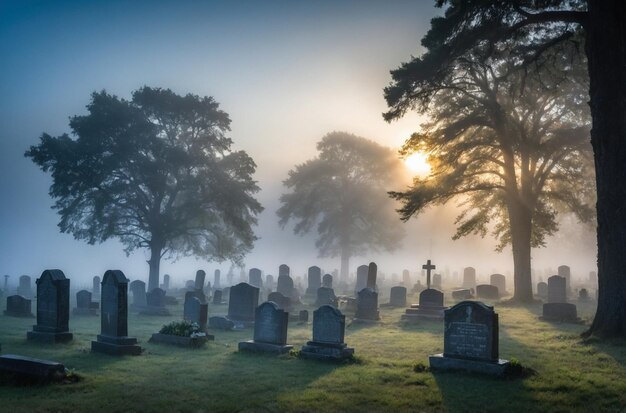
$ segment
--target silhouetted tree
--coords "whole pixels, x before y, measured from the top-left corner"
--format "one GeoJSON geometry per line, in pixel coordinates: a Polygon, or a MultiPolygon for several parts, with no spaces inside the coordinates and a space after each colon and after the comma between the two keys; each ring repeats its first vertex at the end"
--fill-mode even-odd
{"type": "MultiPolygon", "coordinates": [[[[433,19],[431,29],[422,42],[427,51],[423,56],[403,65],[396,73],[397,78],[388,93],[392,110],[385,115],[389,120],[400,116],[413,107],[418,92],[437,82],[456,66],[458,59],[480,48],[496,53],[502,48],[513,47],[513,52],[507,58],[524,67],[542,67],[546,62],[545,53],[575,42],[579,33],[584,39],[584,51],[587,58],[590,83],[589,91],[592,122],[591,139],[594,156],[597,194],[596,212],[598,225],[598,265],[599,297],[596,315],[588,333],[603,336],[626,336],[626,253],[626,207],[626,179],[623,166],[626,162],[626,93],[626,24],[626,3],[622,0],[554,0],[547,1],[525,0],[464,0],[437,0],[437,6],[448,6],[444,17],[433,19]]],[[[418,98],[423,101],[429,100],[429,93],[418,98]]]]}
{"type": "Polygon", "coordinates": [[[320,257],[341,257],[341,278],[347,279],[350,257],[363,255],[369,250],[377,251],[381,249],[391,251],[399,247],[404,231],[394,212],[394,202],[387,197],[385,189],[403,175],[402,164],[393,151],[372,141],[343,132],[332,132],[324,137],[317,145],[319,156],[297,166],[290,173],[284,184],[291,192],[281,195],[282,205],[277,212],[282,228],[292,219],[296,221],[294,232],[303,236],[317,226],[318,237],[316,244],[320,257]]]}
{"type": "Polygon", "coordinates": [[[70,126],[76,139],[64,134],[56,138],[44,133],[39,144],[30,148],[26,153],[44,172],[50,172],[53,179],[50,192],[60,216],[59,229],[91,244],[113,238],[121,240],[127,253],[138,248],[149,248],[149,291],[159,286],[159,262],[164,255],[194,255],[213,260],[240,260],[251,248],[256,238],[251,228],[262,208],[253,196],[259,189],[252,178],[256,165],[244,151],[231,151],[232,141],[224,135],[229,129],[230,119],[213,98],[194,95],[179,96],[168,89],[143,87],[133,93],[130,102],[103,92],[92,94],[88,115],[71,117],[70,126]]]}

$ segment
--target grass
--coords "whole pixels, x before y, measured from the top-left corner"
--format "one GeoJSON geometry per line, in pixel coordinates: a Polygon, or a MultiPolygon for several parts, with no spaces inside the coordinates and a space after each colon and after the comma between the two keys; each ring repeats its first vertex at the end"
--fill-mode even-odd
{"type": "MultiPolygon", "coordinates": [[[[75,338],[71,344],[49,346],[27,342],[24,336],[35,320],[0,316],[0,339],[3,353],[15,353],[62,362],[82,378],[77,383],[27,387],[0,386],[0,412],[219,412],[469,412],[529,412],[544,411],[565,412],[626,411],[626,342],[583,341],[580,337],[585,325],[549,323],[537,320],[541,310],[541,304],[525,307],[499,306],[495,303],[500,320],[500,354],[502,358],[514,358],[536,373],[517,379],[498,379],[477,375],[454,373],[431,373],[428,368],[428,355],[443,351],[442,323],[426,322],[416,325],[406,325],[399,322],[403,309],[381,308],[382,323],[376,325],[356,324],[346,327],[346,343],[355,348],[356,362],[342,365],[300,359],[294,355],[272,356],[237,353],[237,342],[252,338],[252,329],[234,332],[212,331],[216,340],[199,349],[189,349],[148,343],[148,338],[164,324],[181,318],[182,306],[174,308],[172,317],[129,316],[129,334],[138,338],[145,351],[141,356],[116,357],[89,353],[90,342],[99,332],[99,317],[72,317],[69,324],[75,338]]],[[[311,326],[292,322],[289,328],[288,342],[298,348],[311,338],[311,326]]],[[[589,320],[594,309],[592,303],[578,305],[579,315],[589,320]]],[[[210,315],[224,314],[225,305],[209,308],[210,315]]]]}

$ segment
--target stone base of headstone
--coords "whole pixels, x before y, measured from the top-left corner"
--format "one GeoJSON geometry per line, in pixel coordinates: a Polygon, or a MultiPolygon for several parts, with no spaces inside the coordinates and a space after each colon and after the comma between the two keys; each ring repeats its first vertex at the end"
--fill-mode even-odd
{"type": "Polygon", "coordinates": [[[491,362],[446,357],[442,354],[437,354],[435,355],[430,355],[429,358],[430,368],[434,370],[451,370],[456,371],[460,370],[497,376],[500,376],[504,374],[510,362],[507,360],[501,359],[491,362]]]}
{"type": "Polygon", "coordinates": [[[17,317],[22,318],[33,318],[35,317],[32,313],[26,314],[19,312],[14,312],[5,310],[4,312],[3,312],[5,316],[17,317]]]}
{"type": "Polygon", "coordinates": [[[154,333],[149,340],[151,343],[168,344],[180,346],[184,347],[197,348],[202,346],[208,341],[214,340],[214,335],[208,335],[201,337],[187,337],[165,334],[158,333],[154,333]]]}
{"type": "Polygon", "coordinates": [[[93,308],[74,308],[72,312],[72,315],[79,316],[97,316],[97,310],[93,308]]]}
{"type": "Polygon", "coordinates": [[[144,306],[139,312],[140,315],[157,316],[171,316],[171,312],[168,309],[164,307],[152,306],[144,306]]]}
{"type": "Polygon", "coordinates": [[[418,304],[413,304],[410,308],[406,309],[405,313],[401,317],[402,321],[412,322],[416,322],[420,320],[440,320],[444,318],[444,311],[449,307],[443,307],[421,306],[418,304]]]}
{"type": "Polygon", "coordinates": [[[33,331],[27,331],[27,340],[43,343],[53,344],[56,343],[65,343],[71,341],[73,338],[73,334],[68,331],[64,332],[41,331],[37,329],[37,326],[33,326],[33,331]]]}
{"type": "Polygon", "coordinates": [[[582,321],[578,318],[576,305],[571,303],[544,303],[543,306],[543,313],[541,318],[542,320],[551,321],[566,322],[579,323],[582,321]]]}
{"type": "Polygon", "coordinates": [[[238,351],[261,352],[265,353],[282,354],[287,353],[293,349],[293,345],[280,345],[260,342],[256,342],[252,340],[243,342],[239,342],[238,347],[238,351]]]}
{"type": "Polygon", "coordinates": [[[65,369],[64,365],[58,362],[33,358],[24,356],[9,354],[0,356],[0,371],[4,373],[13,374],[35,378],[44,381],[63,379],[66,375],[65,369]]]}
{"type": "Polygon", "coordinates": [[[309,359],[326,360],[336,360],[338,361],[352,358],[354,353],[354,349],[349,347],[345,343],[339,344],[322,343],[313,341],[309,341],[306,345],[303,346],[300,353],[301,357],[309,359]]]}
{"type": "Polygon", "coordinates": [[[137,343],[137,339],[133,337],[116,337],[101,335],[97,335],[97,341],[91,341],[91,351],[114,355],[141,355],[142,349],[137,343]]]}
{"type": "Polygon", "coordinates": [[[224,317],[217,316],[209,317],[208,324],[208,328],[213,329],[225,330],[227,331],[232,330],[235,326],[234,322],[224,317]]]}
{"type": "Polygon", "coordinates": [[[175,297],[166,295],[164,298],[164,304],[167,305],[171,306],[178,305],[178,299],[175,297]]]}

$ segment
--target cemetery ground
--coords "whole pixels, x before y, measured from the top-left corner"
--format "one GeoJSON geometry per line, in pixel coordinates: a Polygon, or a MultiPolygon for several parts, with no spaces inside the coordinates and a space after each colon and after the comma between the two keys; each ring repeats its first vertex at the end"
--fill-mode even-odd
{"type": "MultiPolygon", "coordinates": [[[[3,354],[19,354],[62,362],[83,379],[76,383],[27,386],[0,384],[0,412],[150,412],[154,411],[211,412],[334,412],[472,411],[515,412],[553,411],[559,412],[623,411],[626,406],[626,342],[580,339],[585,325],[540,322],[541,304],[525,307],[508,306],[495,302],[500,321],[500,358],[514,359],[535,372],[515,378],[494,378],[475,374],[428,371],[428,355],[443,352],[443,322],[423,321],[413,326],[399,321],[405,308],[380,307],[382,322],[378,324],[350,324],[351,316],[347,314],[346,343],[355,349],[356,360],[348,365],[300,359],[295,353],[280,356],[237,353],[237,342],[252,339],[252,328],[236,331],[210,331],[216,339],[198,350],[148,343],[149,336],[167,322],[182,319],[182,304],[172,308],[172,317],[129,315],[129,335],[137,337],[145,350],[142,355],[117,357],[90,352],[90,343],[100,331],[100,317],[70,317],[70,327],[75,339],[69,344],[45,345],[26,341],[26,333],[36,320],[0,316],[0,340],[3,354]]],[[[290,320],[287,341],[298,349],[311,338],[311,321],[306,325],[290,320]]],[[[577,303],[580,317],[589,322],[595,303],[577,303]]],[[[209,316],[224,314],[227,306],[209,306],[209,316]]]]}

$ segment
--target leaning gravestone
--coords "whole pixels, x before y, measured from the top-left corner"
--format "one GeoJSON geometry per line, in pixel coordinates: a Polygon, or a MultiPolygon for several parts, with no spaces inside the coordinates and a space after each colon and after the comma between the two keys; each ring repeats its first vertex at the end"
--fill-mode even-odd
{"type": "Polygon", "coordinates": [[[249,270],[249,284],[256,287],[260,289],[263,287],[262,273],[260,269],[256,268],[253,268],[249,270]]]}
{"type": "Polygon", "coordinates": [[[374,289],[370,288],[365,288],[358,292],[357,304],[357,308],[355,316],[355,321],[376,321],[380,320],[378,308],[378,293],[374,289]]]}
{"type": "Polygon", "coordinates": [[[477,297],[482,298],[495,300],[499,299],[499,291],[497,287],[492,285],[482,284],[476,286],[476,293],[477,297]]]}
{"type": "Polygon", "coordinates": [[[185,296],[183,319],[198,324],[201,331],[206,331],[207,327],[208,317],[208,304],[201,302],[197,297],[193,295],[193,292],[187,292],[185,296]]]}
{"type": "Polygon", "coordinates": [[[255,314],[254,339],[250,341],[240,342],[238,347],[239,351],[245,351],[266,352],[282,354],[290,351],[294,347],[287,344],[288,313],[281,309],[273,302],[265,302],[256,309],[255,314]]]}
{"type": "Polygon", "coordinates": [[[308,284],[305,295],[312,301],[316,297],[318,288],[322,287],[321,269],[317,266],[310,266],[308,270],[307,278],[308,284]]]}
{"type": "Polygon", "coordinates": [[[406,287],[400,286],[395,286],[390,289],[390,300],[389,305],[393,307],[406,307],[406,299],[407,291],[406,287]]]}
{"type": "Polygon", "coordinates": [[[419,304],[414,304],[406,310],[404,315],[402,315],[401,320],[411,322],[415,322],[421,319],[441,320],[444,316],[444,311],[448,308],[444,306],[444,293],[436,289],[430,288],[421,292],[419,296],[419,304]]]}
{"type": "Polygon", "coordinates": [[[35,317],[32,313],[32,305],[31,300],[26,298],[19,295],[15,295],[11,296],[8,296],[6,300],[6,309],[3,314],[7,316],[30,318],[35,317]]]}
{"type": "Polygon", "coordinates": [[[322,286],[326,288],[333,288],[333,276],[330,274],[325,274],[322,278],[322,286]]]}
{"type": "Polygon", "coordinates": [[[315,305],[319,307],[323,305],[329,305],[337,307],[338,301],[333,289],[326,287],[320,287],[317,291],[317,297],[315,305]]]}
{"type": "Polygon", "coordinates": [[[17,295],[20,295],[26,298],[33,298],[32,290],[31,285],[31,277],[27,275],[23,275],[19,277],[19,282],[17,290],[17,295]]]}
{"type": "Polygon", "coordinates": [[[132,295],[133,299],[132,303],[130,307],[136,311],[142,311],[147,304],[146,289],[146,283],[140,280],[135,280],[129,283],[129,290],[132,295]]]}
{"type": "Polygon", "coordinates": [[[45,270],[36,282],[37,286],[37,324],[33,326],[33,330],[26,333],[28,340],[50,343],[67,342],[72,340],[73,334],[69,332],[69,294],[70,280],[65,277],[64,273],[60,270],[45,270]]]}
{"type": "Polygon", "coordinates": [[[81,290],[76,293],[76,300],[77,306],[73,309],[72,314],[79,316],[97,316],[96,308],[93,307],[92,302],[92,293],[86,290],[81,290]]]}
{"type": "Polygon", "coordinates": [[[501,295],[505,295],[506,293],[506,279],[504,275],[502,274],[491,274],[490,279],[490,284],[498,288],[499,294],[501,295]]]}
{"type": "Polygon", "coordinates": [[[348,348],[344,341],[345,329],[345,317],[337,308],[327,305],[323,305],[313,312],[313,339],[303,346],[300,353],[302,357],[312,359],[341,360],[353,357],[354,352],[354,348],[348,348]]]}
{"type": "Polygon", "coordinates": [[[506,360],[499,359],[499,331],[498,316],[491,307],[480,302],[464,301],[445,311],[444,324],[444,353],[429,356],[430,365],[432,369],[450,370],[464,370],[494,375],[502,375],[510,363],[506,360]]]}
{"type": "Polygon", "coordinates": [[[66,376],[66,370],[63,364],[54,361],[38,359],[25,356],[10,354],[0,355],[0,372],[12,376],[26,377],[44,383],[52,381],[62,381],[66,376]]]}
{"type": "Polygon", "coordinates": [[[543,303],[543,311],[541,319],[549,321],[574,322],[579,322],[580,320],[577,316],[577,310],[575,304],[567,303],[566,284],[566,278],[556,275],[548,278],[548,303],[543,303]]]}
{"type": "Polygon", "coordinates": [[[198,270],[196,273],[194,283],[194,289],[202,291],[204,288],[206,273],[204,270],[198,270]]]}
{"type": "Polygon", "coordinates": [[[476,284],[476,272],[475,268],[471,267],[466,267],[463,271],[463,282],[462,287],[467,289],[471,289],[475,288],[476,284]]]}
{"type": "Polygon", "coordinates": [[[258,304],[259,289],[246,283],[240,283],[230,288],[230,294],[228,312],[228,318],[237,324],[248,325],[252,325],[255,320],[255,310],[258,304]]]}
{"type": "Polygon", "coordinates": [[[139,355],[141,352],[141,347],[137,345],[137,339],[132,337],[128,337],[128,306],[127,298],[128,280],[122,272],[118,270],[108,270],[104,275],[102,283],[101,314],[101,334],[97,336],[97,341],[91,341],[91,351],[117,355],[139,355]]]}
{"type": "Polygon", "coordinates": [[[358,294],[362,289],[367,287],[367,283],[368,273],[369,267],[365,265],[360,265],[362,266],[357,267],[357,274],[355,291],[355,295],[359,296],[358,295],[358,294]]]}

